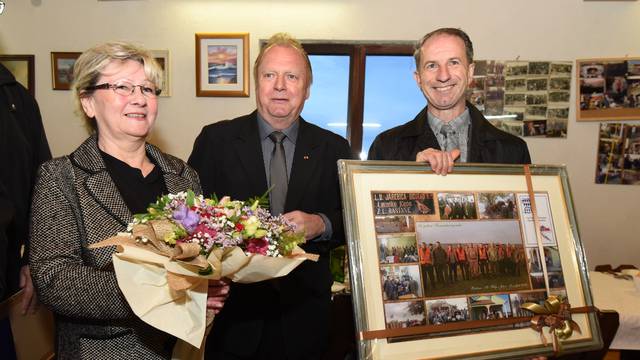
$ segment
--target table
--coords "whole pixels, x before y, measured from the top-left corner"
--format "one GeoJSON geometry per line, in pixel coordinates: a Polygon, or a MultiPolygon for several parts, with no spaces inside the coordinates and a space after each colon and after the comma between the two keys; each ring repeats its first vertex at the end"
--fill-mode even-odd
{"type": "Polygon", "coordinates": [[[610,349],[626,350],[640,350],[640,294],[635,287],[633,281],[614,278],[612,274],[590,271],[590,275],[591,287],[595,306],[602,310],[614,310],[618,312],[620,316],[620,324],[616,334],[611,344],[610,349]]]}

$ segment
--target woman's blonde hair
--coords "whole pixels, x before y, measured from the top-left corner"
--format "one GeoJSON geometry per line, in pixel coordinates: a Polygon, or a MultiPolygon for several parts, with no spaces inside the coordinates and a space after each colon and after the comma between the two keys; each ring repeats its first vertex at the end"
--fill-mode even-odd
{"type": "Polygon", "coordinates": [[[124,62],[128,60],[136,61],[143,65],[146,77],[152,83],[159,89],[162,89],[163,70],[155,60],[151,52],[140,46],[127,42],[108,42],[93,47],[82,53],[75,63],[73,72],[74,78],[71,88],[72,88],[75,105],[75,112],[83,118],[86,126],[92,133],[97,131],[97,126],[95,118],[88,117],[84,111],[81,102],[82,98],[90,96],[94,90],[87,90],[90,86],[95,86],[105,68],[114,61],[124,62]]]}

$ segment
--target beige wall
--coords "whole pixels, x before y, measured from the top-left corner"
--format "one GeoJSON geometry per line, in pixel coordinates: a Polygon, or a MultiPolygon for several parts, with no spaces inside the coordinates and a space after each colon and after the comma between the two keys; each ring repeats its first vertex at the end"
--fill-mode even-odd
{"type": "MultiPolygon", "coordinates": [[[[195,98],[194,32],[250,32],[252,63],[257,53],[258,41],[277,31],[287,31],[302,39],[377,40],[414,40],[432,29],[443,26],[461,27],[470,34],[475,43],[477,58],[561,60],[594,57],[640,56],[640,2],[585,2],[581,0],[447,0],[306,0],[215,0],[150,0],[101,2],[94,0],[7,0],[7,7],[0,19],[0,52],[11,54],[36,54],[36,90],[52,150],[56,156],[71,152],[86,136],[78,118],[72,114],[70,91],[51,91],[50,51],[81,51],[99,42],[117,39],[135,41],[153,49],[169,49],[171,54],[172,97],[160,99],[160,115],[153,139],[167,151],[185,159],[190,153],[193,140],[203,125],[249,112],[254,106],[253,88],[251,98],[195,98]]],[[[640,265],[640,186],[594,185],[594,177],[598,123],[580,123],[570,120],[567,139],[527,139],[535,163],[567,164],[581,233],[590,267],[603,263],[628,263],[640,265]]],[[[570,119],[575,119],[575,106],[571,107],[570,119]]]]}

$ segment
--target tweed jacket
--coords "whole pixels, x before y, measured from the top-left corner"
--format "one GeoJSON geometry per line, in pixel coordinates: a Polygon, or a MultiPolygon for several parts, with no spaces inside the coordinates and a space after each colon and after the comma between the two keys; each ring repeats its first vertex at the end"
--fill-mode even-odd
{"type": "MultiPolygon", "coordinates": [[[[468,162],[473,163],[527,164],[532,163],[526,142],[520,138],[500,130],[487,121],[483,114],[471,104],[466,103],[471,119],[471,134],[468,152],[468,162]]],[[[404,124],[388,130],[378,135],[371,146],[368,155],[368,160],[389,160],[414,161],[418,152],[428,148],[441,149],[435,135],[428,124],[427,115],[427,107],[425,107],[414,119],[404,124]]]]}
{"type": "MultiPolygon", "coordinates": [[[[30,263],[32,276],[41,302],[55,313],[57,345],[56,354],[58,359],[163,359],[170,358],[175,338],[148,325],[134,315],[118,287],[112,263],[112,257],[115,247],[88,250],[87,246],[124,231],[132,216],[107,170],[98,149],[97,138],[93,135],[68,156],[54,159],[43,164],[39,171],[32,202],[30,263]]],[[[146,152],[160,168],[168,191],[173,193],[189,189],[202,193],[197,173],[181,160],[161,152],[157,147],[147,144],[146,152]]]]}

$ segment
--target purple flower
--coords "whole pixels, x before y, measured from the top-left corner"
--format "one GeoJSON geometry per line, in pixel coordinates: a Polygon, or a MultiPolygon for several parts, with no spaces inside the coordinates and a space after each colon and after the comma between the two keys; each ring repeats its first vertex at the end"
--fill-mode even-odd
{"type": "Polygon", "coordinates": [[[193,233],[199,223],[200,217],[195,211],[189,209],[184,205],[179,205],[179,207],[174,211],[172,215],[174,220],[178,221],[187,231],[190,235],[193,233]]]}

